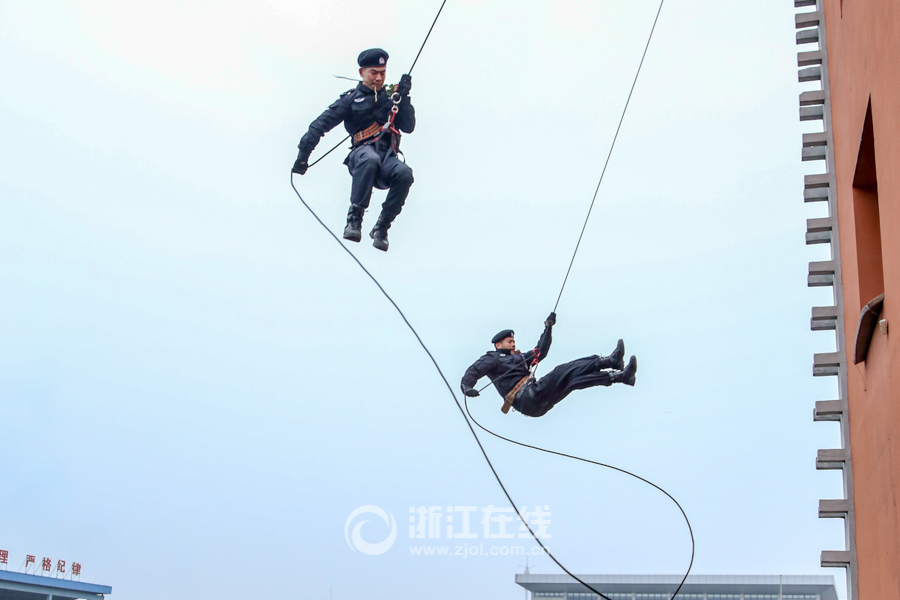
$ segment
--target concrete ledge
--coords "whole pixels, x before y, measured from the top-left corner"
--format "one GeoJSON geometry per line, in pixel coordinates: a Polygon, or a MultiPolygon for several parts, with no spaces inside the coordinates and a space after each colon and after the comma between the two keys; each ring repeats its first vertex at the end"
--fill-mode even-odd
{"type": "Polygon", "coordinates": [[[809,202],[828,201],[830,197],[828,188],[813,188],[804,190],[804,202],[809,202]]]}
{"type": "Polygon", "coordinates": [[[849,460],[849,452],[845,449],[819,449],[816,460],[816,470],[838,470],[843,468],[845,463],[849,460]]]}
{"type": "Polygon", "coordinates": [[[827,158],[827,146],[811,146],[802,148],[801,155],[801,161],[826,160],[827,158]]]}
{"type": "Polygon", "coordinates": [[[836,306],[828,306],[826,307],[813,307],[811,318],[811,330],[815,331],[830,330],[836,329],[838,314],[836,306]]]}
{"type": "Polygon", "coordinates": [[[818,511],[819,518],[846,518],[849,513],[850,505],[850,501],[847,499],[820,499],[818,511]]]}
{"type": "Polygon", "coordinates": [[[830,186],[830,176],[827,172],[823,174],[809,174],[804,176],[804,185],[805,189],[822,188],[826,188],[830,186]]]}
{"type": "Polygon", "coordinates": [[[814,66],[805,68],[799,70],[798,75],[798,81],[802,83],[805,82],[818,81],[822,80],[822,66],[814,66]]]}
{"type": "Polygon", "coordinates": [[[813,91],[808,91],[800,93],[799,100],[800,106],[824,105],[826,97],[826,92],[823,90],[815,90],[813,91]]]}
{"type": "Polygon", "coordinates": [[[834,275],[809,275],[807,281],[808,287],[834,287],[834,275]]]}
{"type": "Polygon", "coordinates": [[[805,236],[805,240],[807,245],[811,245],[827,243],[832,243],[832,235],[831,231],[824,231],[822,232],[807,232],[805,236]]]}
{"type": "Polygon", "coordinates": [[[824,120],[824,106],[801,106],[799,110],[799,120],[801,121],[824,120]]]}
{"type": "Polygon", "coordinates": [[[832,239],[832,235],[834,219],[830,217],[828,218],[807,219],[806,244],[830,243],[832,239]]]}
{"type": "Polygon", "coordinates": [[[821,17],[821,11],[816,11],[797,13],[795,16],[795,28],[800,29],[810,27],[817,27],[820,25],[821,17]]]}
{"type": "Polygon", "coordinates": [[[840,421],[843,417],[843,403],[839,400],[830,400],[826,401],[816,401],[813,416],[813,420],[818,422],[823,421],[840,421]]]}
{"type": "Polygon", "coordinates": [[[848,551],[826,551],[821,552],[820,561],[821,567],[827,567],[848,568],[851,562],[851,553],[848,551]]]}
{"type": "Polygon", "coordinates": [[[804,148],[821,146],[828,146],[828,134],[825,132],[819,132],[817,133],[811,133],[803,134],[802,139],[802,145],[804,148]]]}
{"type": "Polygon", "coordinates": [[[825,218],[821,218],[807,219],[807,231],[809,232],[832,231],[835,223],[834,217],[829,217],[825,218]]]}
{"type": "Polygon", "coordinates": [[[813,376],[835,376],[839,375],[841,364],[841,356],[839,352],[823,353],[814,354],[813,371],[813,376]]]}
{"type": "Polygon", "coordinates": [[[834,274],[836,265],[834,260],[827,261],[813,261],[809,263],[809,274],[834,274]]]}
{"type": "Polygon", "coordinates": [[[817,51],[798,52],[798,67],[800,67],[823,64],[823,50],[815,50],[817,51]]]}
{"type": "Polygon", "coordinates": [[[835,273],[835,261],[817,261],[809,263],[808,286],[813,287],[833,286],[835,273]]]}
{"type": "Polygon", "coordinates": [[[814,27],[812,28],[798,31],[796,35],[796,43],[799,45],[819,42],[819,27],[814,27]]]}

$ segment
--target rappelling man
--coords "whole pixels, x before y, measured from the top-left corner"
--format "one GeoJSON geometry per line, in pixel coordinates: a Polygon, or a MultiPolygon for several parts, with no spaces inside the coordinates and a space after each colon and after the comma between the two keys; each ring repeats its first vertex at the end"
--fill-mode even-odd
{"type": "Polygon", "coordinates": [[[401,133],[412,133],[416,123],[414,108],[410,102],[411,76],[405,73],[391,94],[385,88],[386,67],[389,54],[378,47],[359,53],[358,59],[360,82],[357,87],[346,92],[313,122],[299,144],[299,154],[291,172],[302,175],[308,170],[308,158],[324,134],[343,122],[347,131],[352,137],[352,149],[345,162],[352,177],[350,204],[343,238],[355,242],[360,242],[363,215],[370,203],[373,187],[389,190],[376,223],[370,234],[375,248],[388,251],[388,229],[402,209],[414,179],[411,168],[398,158],[401,133]]]}
{"type": "Polygon", "coordinates": [[[638,362],[632,355],[626,367],[624,360],[624,342],[620,339],[611,355],[604,357],[594,355],[559,365],[539,379],[533,376],[530,368],[546,357],[550,347],[552,328],[556,321],[556,314],[552,312],[544,323],[545,328],[535,349],[522,353],[516,350],[514,331],[507,329],[499,332],[492,339],[495,349],[486,353],[467,369],[461,383],[462,392],[471,398],[480,395],[474,386],[481,377],[488,376],[504,400],[502,411],[507,414],[511,407],[527,416],[539,417],[545,414],[572,391],[598,386],[609,386],[616,382],[634,386],[638,362]]]}

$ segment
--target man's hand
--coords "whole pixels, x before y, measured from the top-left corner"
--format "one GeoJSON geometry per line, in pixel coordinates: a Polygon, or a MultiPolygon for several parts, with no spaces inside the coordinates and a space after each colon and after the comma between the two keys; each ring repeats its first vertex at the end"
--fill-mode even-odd
{"type": "Polygon", "coordinates": [[[546,319],[544,323],[545,327],[551,327],[556,324],[556,314],[555,312],[551,312],[547,319],[546,319]]]}
{"type": "Polygon", "coordinates": [[[401,76],[400,81],[397,87],[397,92],[402,96],[406,96],[410,93],[412,84],[411,77],[408,73],[401,76]]]}
{"type": "Polygon", "coordinates": [[[464,391],[465,395],[469,397],[477,397],[480,395],[479,391],[473,388],[469,388],[464,391]]]}
{"type": "Polygon", "coordinates": [[[292,173],[303,175],[307,172],[308,168],[308,164],[307,159],[298,157],[294,164],[292,168],[292,173]]]}

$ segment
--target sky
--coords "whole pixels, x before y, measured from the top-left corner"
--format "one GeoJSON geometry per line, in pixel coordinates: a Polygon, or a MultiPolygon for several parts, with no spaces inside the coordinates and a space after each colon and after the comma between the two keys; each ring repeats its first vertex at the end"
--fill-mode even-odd
{"type": "MultiPolygon", "coordinates": [[[[310,598],[522,598],[515,573],[561,572],[510,524],[505,500],[450,395],[413,336],[377,289],[302,206],[287,181],[299,139],[313,119],[351,85],[357,53],[375,45],[389,50],[388,81],[408,69],[440,3],[343,1],[26,3],[0,0],[0,472],[0,544],[15,571],[29,554],[82,563],[82,580],[113,586],[112,598],[302,596],[310,598]],[[393,521],[396,541],[380,555],[353,546],[353,530],[369,545],[387,539],[393,521]],[[445,526],[460,528],[464,513],[472,517],[471,537],[447,539],[445,526]],[[430,506],[437,533],[417,527],[430,506]]],[[[476,419],[505,436],[631,470],[663,487],[682,504],[694,528],[697,574],[833,574],[845,598],[841,571],[818,568],[820,550],[845,548],[841,521],[817,519],[818,499],[843,497],[839,473],[815,471],[816,449],[840,447],[838,424],[811,422],[814,401],[836,398],[836,382],[811,376],[813,353],[834,351],[834,335],[809,332],[810,307],[832,304],[831,290],[806,288],[807,261],[829,259],[827,246],[804,246],[805,219],[827,215],[802,201],[802,175],[822,168],[800,162],[801,135],[817,126],[799,123],[797,95],[816,84],[797,84],[792,3],[784,1],[667,0],[559,308],[553,346],[541,370],[585,355],[610,353],[619,337],[640,362],[636,385],[577,391],[539,420],[500,412],[501,399],[491,389],[470,403],[476,419]]],[[[655,0],[534,2],[449,0],[412,75],[418,126],[402,143],[416,180],[384,254],[365,241],[350,248],[395,298],[454,386],[499,329],[514,328],[521,348],[534,344],[556,299],[658,5],[655,0]]],[[[546,544],[575,573],[682,574],[691,556],[688,530],[675,505],[653,488],[617,473],[482,439],[517,505],[544,512],[546,544]]],[[[350,184],[341,149],[294,183],[332,230],[343,228],[350,184]]],[[[313,158],[342,139],[340,127],[324,138],[313,158]]],[[[373,224],[384,192],[376,192],[363,231],[373,224]]]]}

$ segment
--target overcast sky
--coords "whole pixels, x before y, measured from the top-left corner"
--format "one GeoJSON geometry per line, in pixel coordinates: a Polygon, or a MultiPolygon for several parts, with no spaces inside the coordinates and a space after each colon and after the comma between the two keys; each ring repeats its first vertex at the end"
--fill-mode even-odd
{"type": "MultiPolygon", "coordinates": [[[[410,509],[475,507],[472,543],[531,551],[532,541],[487,539],[480,525],[482,510],[506,504],[449,394],[392,307],[298,202],[287,180],[298,140],[312,120],[350,84],[331,75],[355,76],[358,51],[377,45],[391,52],[387,79],[395,82],[411,63],[440,2],[271,0],[266,2],[0,2],[0,470],[1,545],[15,570],[29,553],[83,564],[82,580],[113,585],[113,599],[274,597],[323,598],[522,598],[514,580],[524,556],[413,556],[414,546],[459,545],[459,539],[410,539],[410,509]],[[396,520],[396,542],[375,557],[350,547],[345,537],[348,515],[372,504],[396,520]]],[[[840,476],[814,470],[816,449],[839,446],[838,425],[812,423],[813,401],[836,398],[835,382],[811,377],[812,354],[835,350],[832,334],[809,332],[810,306],[831,304],[830,290],[806,288],[806,263],[828,258],[826,246],[804,246],[805,219],[826,214],[802,201],[802,183],[801,132],[815,130],[798,122],[798,85],[791,1],[667,0],[560,309],[552,350],[542,367],[612,349],[620,336],[641,362],[636,385],[578,391],[540,420],[502,412],[492,389],[471,404],[478,419],[504,435],[633,470],[664,487],[682,503],[694,526],[697,574],[835,574],[818,566],[821,549],[844,549],[842,522],[816,518],[817,499],[842,497],[840,476]]],[[[418,127],[402,143],[416,180],[385,255],[364,242],[351,248],[391,292],[455,385],[500,328],[515,328],[520,346],[534,345],[558,292],[657,7],[656,0],[530,2],[449,0],[412,76],[418,127]]],[[[691,552],[687,530],[676,508],[658,491],[616,473],[485,440],[485,446],[519,505],[550,507],[549,545],[575,573],[683,574],[691,552]]],[[[341,149],[295,183],[333,229],[342,229],[350,185],[341,149]]],[[[368,543],[386,538],[387,525],[370,514],[360,533],[368,543]]],[[[533,572],[560,572],[546,557],[529,557],[533,572]]],[[[377,192],[363,229],[373,224],[384,192],[377,192]]],[[[341,139],[341,127],[325,138],[314,157],[341,139]]]]}

